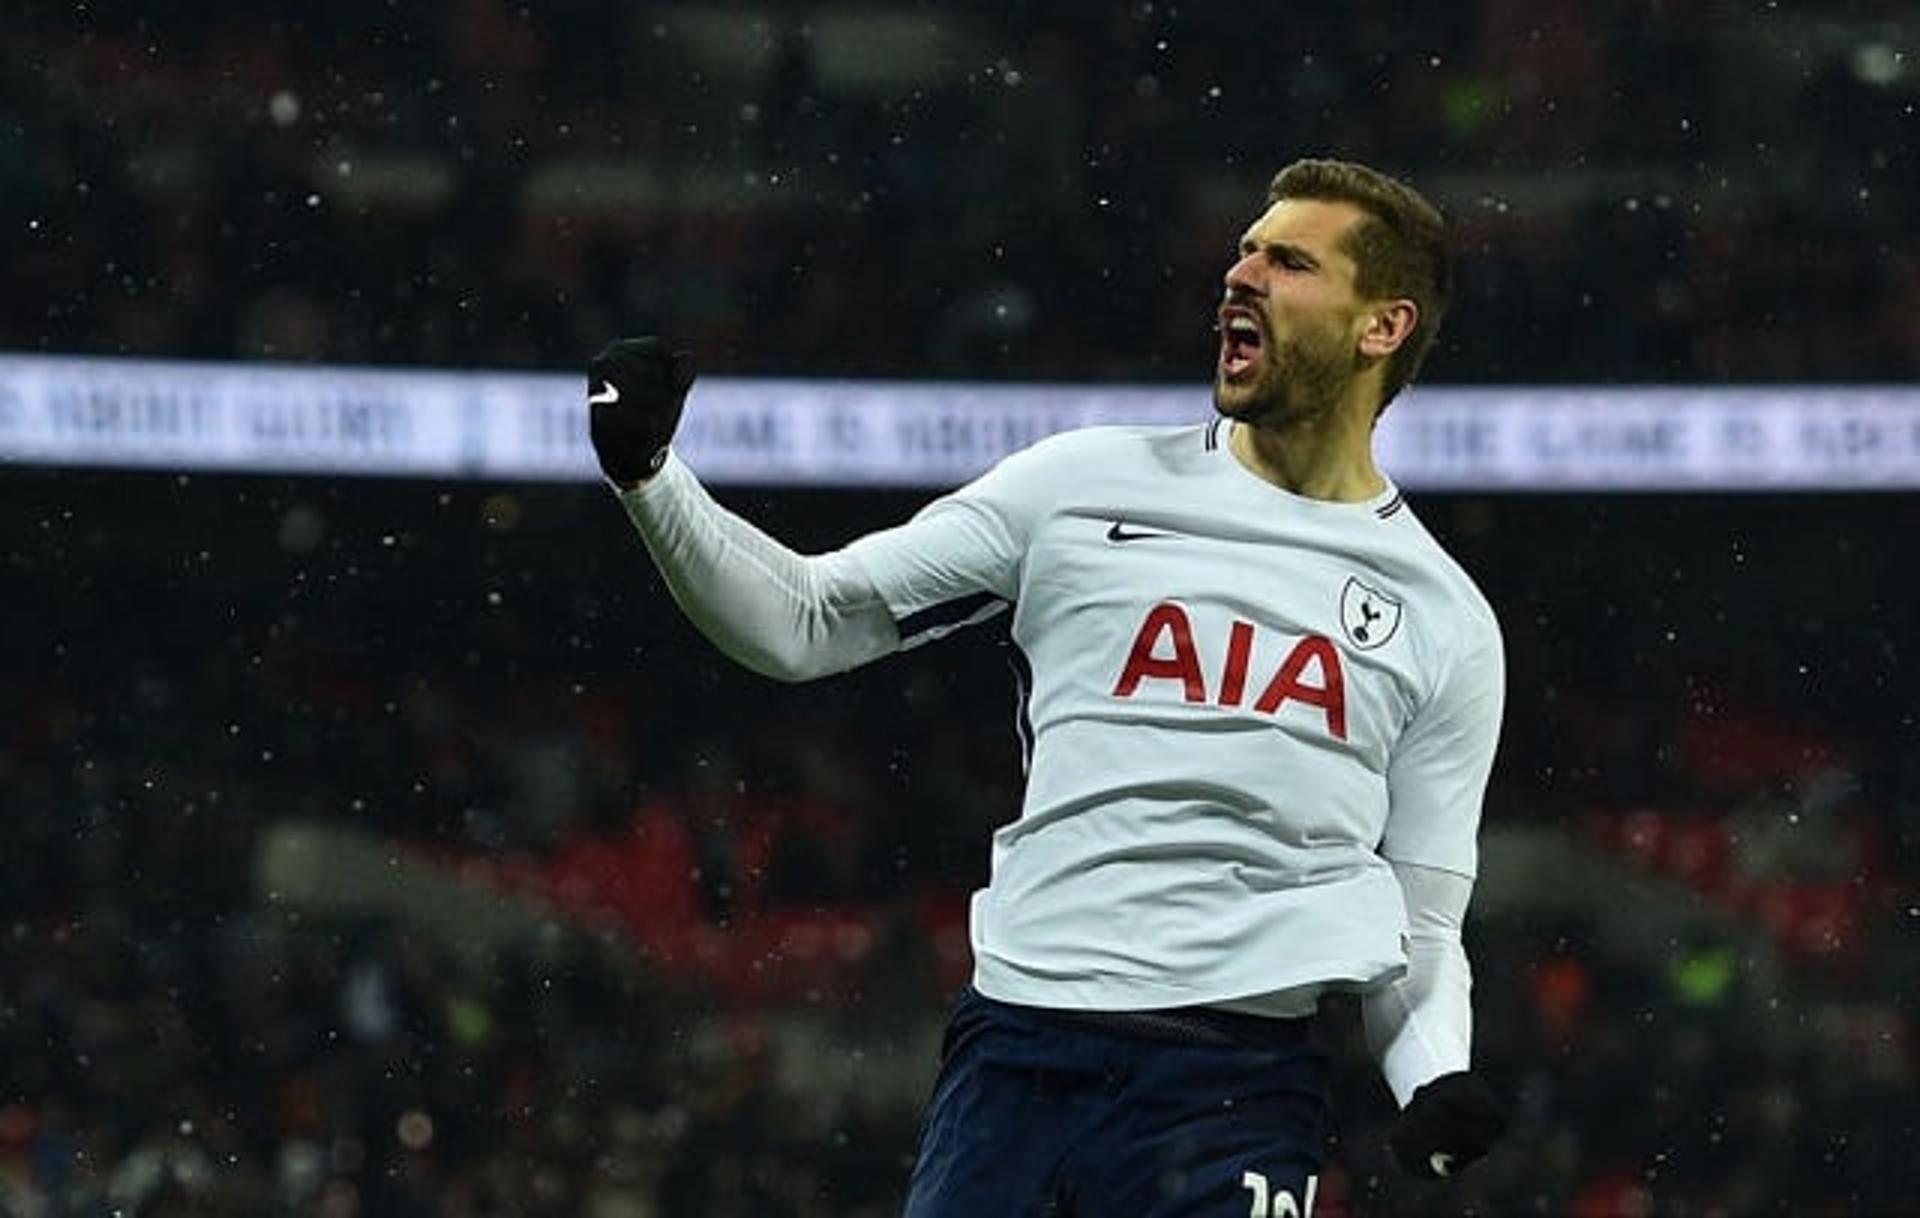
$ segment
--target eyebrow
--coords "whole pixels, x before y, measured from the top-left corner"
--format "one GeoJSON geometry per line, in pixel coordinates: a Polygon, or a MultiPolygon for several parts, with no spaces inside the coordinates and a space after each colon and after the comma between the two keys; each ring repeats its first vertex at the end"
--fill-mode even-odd
{"type": "Polygon", "coordinates": [[[1239,244],[1239,248],[1243,254],[1258,250],[1270,257],[1281,255],[1301,262],[1311,268],[1318,269],[1321,265],[1320,260],[1304,248],[1294,244],[1282,241],[1257,242],[1250,236],[1243,236],[1239,244]]]}

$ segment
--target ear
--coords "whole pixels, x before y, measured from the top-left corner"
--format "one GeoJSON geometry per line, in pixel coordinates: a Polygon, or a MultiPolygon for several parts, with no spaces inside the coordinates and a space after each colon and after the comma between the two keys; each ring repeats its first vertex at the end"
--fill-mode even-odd
{"type": "Polygon", "coordinates": [[[1370,359],[1380,359],[1389,356],[1399,349],[1410,337],[1418,323],[1418,308],[1412,300],[1402,298],[1384,302],[1370,309],[1364,316],[1363,326],[1358,341],[1358,349],[1361,355],[1370,359]]]}

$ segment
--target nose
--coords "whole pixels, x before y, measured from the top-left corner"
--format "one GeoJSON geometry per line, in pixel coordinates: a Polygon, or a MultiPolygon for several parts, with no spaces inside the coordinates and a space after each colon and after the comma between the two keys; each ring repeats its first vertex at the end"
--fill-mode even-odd
{"type": "Polygon", "coordinates": [[[1262,271],[1265,262],[1257,250],[1244,255],[1227,270],[1223,281],[1229,298],[1240,295],[1264,296],[1265,292],[1262,271]]]}

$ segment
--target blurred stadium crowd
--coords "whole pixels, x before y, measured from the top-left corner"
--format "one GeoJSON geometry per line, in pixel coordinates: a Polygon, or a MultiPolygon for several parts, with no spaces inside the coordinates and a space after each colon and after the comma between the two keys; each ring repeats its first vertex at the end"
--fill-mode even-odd
{"type": "Polygon", "coordinates": [[[825,4],[788,0],[634,5],[595,0],[177,6],[98,0],[79,7],[28,0],[0,14],[0,222],[22,290],[0,302],[0,345],[15,349],[567,368],[611,334],[669,326],[727,372],[1186,379],[1205,364],[1210,299],[1271,172],[1286,159],[1330,150],[1407,173],[1451,211],[1463,253],[1458,317],[1429,373],[1457,382],[1898,379],[1920,372],[1920,260],[1909,218],[1920,210],[1911,139],[1917,96],[1910,5],[1860,2],[1770,6],[1496,0],[1395,9],[1313,4],[1267,14],[1228,4],[825,4]]]}
{"type": "MultiPolygon", "coordinates": [[[[566,369],[610,335],[670,325],[725,373],[1188,379],[1208,365],[1210,304],[1230,245],[1280,160],[1329,149],[1403,170],[1446,202],[1462,233],[1461,298],[1431,373],[1452,381],[1903,380],[1920,371],[1912,20],[1900,5],[1808,4],[1789,14],[1641,2],[1289,7],[1284,22],[1232,5],[502,5],[28,3],[0,11],[0,212],[15,288],[0,301],[0,349],[566,369]]],[[[725,665],[677,618],[615,508],[593,490],[5,471],[9,588],[0,695],[0,1215],[869,1215],[898,1206],[943,1003],[966,973],[963,904],[1020,789],[1003,639],[990,627],[816,688],[778,689],[725,665]],[[289,826],[320,826],[376,849],[382,881],[334,854],[273,855],[289,826]],[[450,928],[426,912],[443,882],[501,914],[450,928]]],[[[1320,1213],[1898,1213],[1915,1204],[1920,763],[1912,698],[1920,593],[1886,500],[1415,498],[1417,510],[1480,578],[1507,621],[1514,707],[1488,814],[1491,834],[1558,833],[1585,869],[1550,906],[1489,878],[1473,925],[1481,1058],[1516,1101],[1514,1144],[1458,1185],[1420,1190],[1392,1176],[1381,1145],[1390,1101],[1359,1046],[1351,1009],[1329,1015],[1341,1140],[1320,1213]]],[[[821,547],[907,514],[911,495],[733,491],[725,497],[794,543],[821,547]]]]}

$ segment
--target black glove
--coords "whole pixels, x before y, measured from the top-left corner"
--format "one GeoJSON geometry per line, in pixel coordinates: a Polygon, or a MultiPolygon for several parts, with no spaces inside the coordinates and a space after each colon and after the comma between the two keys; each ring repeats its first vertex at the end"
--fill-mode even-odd
{"type": "Polygon", "coordinates": [[[1507,1128],[1507,1118],[1501,1106],[1483,1080],[1469,1072],[1461,1071],[1440,1076],[1417,1089],[1395,1124],[1388,1142],[1401,1169],[1416,1177],[1435,1179],[1452,1176],[1484,1156],[1507,1128]]]}
{"type": "Polygon", "coordinates": [[[659,471],[684,406],[685,397],[695,377],[693,356],[689,352],[672,350],[668,341],[657,336],[614,340],[587,363],[591,440],[603,472],[616,484],[627,488],[659,471]]]}

